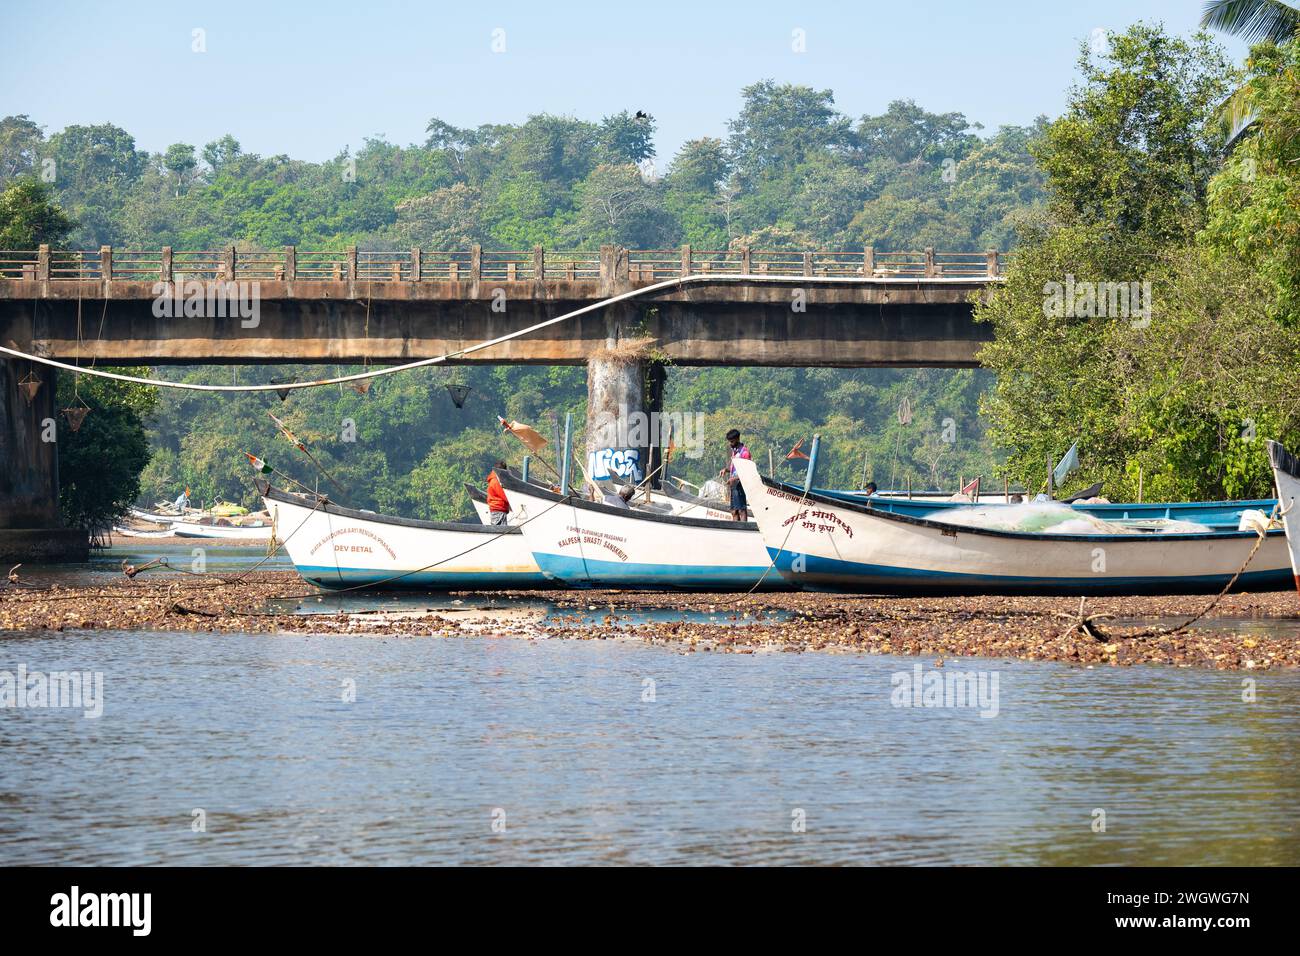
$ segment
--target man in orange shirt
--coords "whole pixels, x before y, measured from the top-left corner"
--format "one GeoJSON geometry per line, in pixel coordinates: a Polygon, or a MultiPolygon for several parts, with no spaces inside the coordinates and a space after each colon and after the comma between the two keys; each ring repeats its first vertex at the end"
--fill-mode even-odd
{"type": "Polygon", "coordinates": [[[508,525],[508,516],[511,509],[506,495],[495,470],[506,470],[509,466],[502,460],[498,460],[487,478],[487,498],[490,515],[490,524],[495,525],[508,525]]]}

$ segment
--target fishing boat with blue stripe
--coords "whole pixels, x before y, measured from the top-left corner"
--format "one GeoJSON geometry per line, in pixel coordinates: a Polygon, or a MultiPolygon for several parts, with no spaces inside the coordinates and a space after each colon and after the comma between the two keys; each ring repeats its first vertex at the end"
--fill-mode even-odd
{"type": "Polygon", "coordinates": [[[752,522],[723,521],[649,513],[587,501],[572,495],[562,495],[521,481],[511,475],[498,474],[513,506],[520,511],[517,520],[539,569],[546,577],[577,587],[636,589],[738,591],[752,588],[779,589],[790,587],[772,568],[758,530],[752,522]]]}
{"type": "Polygon", "coordinates": [[[543,576],[517,527],[408,519],[341,507],[323,496],[285,492],[260,479],[256,481],[279,538],[302,578],[310,583],[329,589],[368,588],[391,590],[523,589],[547,586],[548,580],[543,576]]]}
{"type": "MultiPolygon", "coordinates": [[[[1244,514],[1256,512],[1271,513],[1277,503],[1276,499],[1230,500],[1196,502],[1111,502],[1101,499],[1102,483],[1097,483],[1068,498],[1048,500],[1069,507],[1078,513],[1129,529],[1156,531],[1173,528],[1182,522],[1190,522],[1216,530],[1238,530],[1244,514]]],[[[992,517],[1001,509],[1022,506],[1027,495],[1004,492],[980,495],[978,479],[970,483],[974,493],[950,495],[941,492],[879,491],[817,488],[813,484],[821,443],[820,436],[814,436],[809,454],[801,456],[809,461],[803,486],[826,498],[869,506],[876,511],[976,524],[980,516],[992,517]]],[[[1056,467],[1049,479],[1058,482],[1079,463],[1076,443],[1056,467]]]]}
{"type": "Polygon", "coordinates": [[[786,580],[805,588],[886,593],[961,593],[1062,595],[1217,592],[1230,584],[1241,590],[1271,590],[1291,586],[1292,574],[1283,530],[1262,513],[1252,516],[1263,531],[1200,527],[1190,524],[1157,530],[1117,526],[1089,516],[1079,516],[1057,503],[1017,505],[1040,517],[1033,509],[1061,509],[1055,531],[1025,531],[953,522],[952,516],[916,516],[803,490],[762,476],[752,462],[738,460],[735,464],[771,560],[786,580]]]}

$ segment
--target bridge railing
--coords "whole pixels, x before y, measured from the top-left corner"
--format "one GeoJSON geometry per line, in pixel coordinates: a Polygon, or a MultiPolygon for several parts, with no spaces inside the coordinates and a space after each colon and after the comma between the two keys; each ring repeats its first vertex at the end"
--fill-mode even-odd
{"type": "Polygon", "coordinates": [[[75,280],[103,278],[99,253],[61,250],[52,253],[49,264],[50,279],[70,279],[75,280]]]}
{"type": "MultiPolygon", "coordinates": [[[[160,272],[154,281],[169,281],[173,279],[198,280],[213,280],[225,276],[225,256],[220,251],[176,251],[170,255],[171,275],[165,267],[160,266],[160,272]]],[[[161,262],[167,264],[171,250],[163,248],[161,262]]]]}
{"type": "Polygon", "coordinates": [[[608,245],[598,250],[548,250],[490,251],[474,245],[469,250],[319,250],[240,250],[230,246],[220,250],[116,250],[106,245],[97,251],[55,250],[0,250],[0,280],[83,281],[141,281],[216,280],[396,282],[447,281],[590,281],[625,278],[634,283],[651,283],[687,275],[730,274],[921,279],[926,278],[987,279],[1001,277],[1011,256],[994,250],[982,252],[910,251],[878,251],[869,246],[857,250],[811,251],[760,250],[743,247],[718,250],[684,247],[629,251],[608,245]]]}
{"type": "Polygon", "coordinates": [[[420,274],[421,281],[430,280],[438,280],[459,281],[463,278],[469,278],[472,266],[472,255],[469,251],[422,252],[420,274]]]}
{"type": "Polygon", "coordinates": [[[534,279],[535,265],[532,251],[481,251],[480,274],[484,281],[525,281],[534,279]]]}
{"type": "Polygon", "coordinates": [[[602,256],[599,251],[581,250],[568,251],[542,252],[546,279],[551,280],[560,279],[568,281],[599,280],[602,276],[602,256]]]}
{"type": "Polygon", "coordinates": [[[111,278],[129,281],[156,281],[162,270],[162,250],[120,250],[112,249],[111,254],[111,278]]]}
{"type": "Polygon", "coordinates": [[[680,276],[682,267],[682,251],[678,249],[654,249],[650,250],[628,250],[628,268],[630,281],[648,283],[662,281],[680,276]]]}
{"type": "Polygon", "coordinates": [[[37,250],[0,250],[0,278],[11,279],[37,279],[38,254],[37,250]]]}

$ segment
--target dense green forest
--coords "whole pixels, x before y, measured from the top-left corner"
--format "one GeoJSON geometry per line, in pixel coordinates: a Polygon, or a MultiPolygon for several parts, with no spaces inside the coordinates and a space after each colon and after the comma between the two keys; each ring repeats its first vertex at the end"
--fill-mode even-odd
{"type": "Polygon", "coordinates": [[[72,126],[49,136],[26,115],[0,120],[0,182],[32,172],[52,183],[59,205],[78,223],[67,239],[68,246],[209,249],[232,243],[248,250],[294,244],[304,249],[395,248],[463,249],[476,242],[496,249],[589,248],[612,242],[631,248],[660,248],[681,243],[717,250],[743,238],[756,248],[914,249],[929,245],[951,250],[1007,249],[1021,213],[1043,200],[1042,178],[1026,147],[1044,125],[1004,128],[986,139],[959,113],[933,115],[910,101],[894,102],[883,115],[852,119],[836,112],[832,91],[763,81],[743,89],[743,104],[726,140],[705,137],[686,143],[659,176],[654,170],[654,120],[621,113],[596,122],[541,114],[521,124],[458,129],[434,118],[425,143],[401,147],[375,137],[323,164],[248,153],[228,134],[201,147],[178,143],[157,154],[139,150],[129,132],[112,125],[72,126]]]}
{"type": "MultiPolygon", "coordinates": [[[[976,314],[996,331],[980,371],[669,368],[666,410],[704,415],[706,454],[674,462],[673,472],[698,482],[721,465],[724,430],[741,428],[760,463],[819,431],[826,442],[820,481],[850,487],[868,476],[885,486],[954,488],[960,477],[1010,478],[1037,490],[1046,464],[1078,440],[1082,466],[1071,482],[1105,479],[1111,497],[1178,497],[1265,496],[1270,487],[1260,438],[1300,438],[1300,134],[1296,118],[1300,94],[1295,40],[1258,44],[1244,67],[1233,67],[1207,35],[1186,40],[1139,23],[1095,51],[1084,48],[1066,114],[985,135],[958,113],[932,114],[908,100],[857,120],[837,112],[831,91],[764,81],[746,87],[727,138],[688,141],[658,172],[652,118],[535,116],[520,124],[458,129],[433,119],[425,143],[399,147],[377,137],[324,163],[251,155],[230,136],[149,155],[117,126],[73,126],[48,136],[25,115],[0,120],[0,227],[8,242],[61,241],[67,246],[301,248],[523,248],[663,247],[685,242],[714,250],[741,243],[759,249],[1018,249],[1008,280],[976,314]],[[1135,290],[1123,313],[1096,309],[1109,287],[1135,290]],[[1254,120],[1229,143],[1224,101],[1254,120]]],[[[568,411],[582,424],[586,376],[581,368],[495,367],[426,369],[382,379],[365,395],[346,388],[224,397],[161,389],[144,416],[152,457],[131,492],[150,502],[191,486],[196,497],[252,500],[244,450],[312,483],[322,480],[275,431],[267,410],[285,418],[356,505],[418,516],[454,516],[468,510],[461,482],[480,481],[494,457],[521,458],[523,446],[496,427],[497,414],[527,422],[549,437],[568,411]],[[454,381],[474,387],[463,409],[453,405],[444,386],[454,381]]],[[[172,368],[158,373],[204,382],[260,382],[318,374],[318,369],[172,368]]]]}
{"type": "MultiPolygon", "coordinates": [[[[894,102],[883,115],[851,118],[837,112],[831,91],[764,81],[747,87],[727,139],[702,138],[686,143],[659,173],[653,149],[654,121],[622,113],[593,122],[563,116],[537,115],[520,124],[457,129],[433,118],[425,143],[401,147],[377,137],[322,164],[246,153],[230,135],[153,154],[138,150],[130,133],[112,125],[70,127],[48,136],[25,115],[0,120],[0,176],[50,178],[53,196],[75,224],[62,242],[69,247],[269,248],[467,248],[593,248],[605,243],[656,249],[683,243],[716,250],[743,243],[762,249],[915,249],[930,245],[949,250],[1009,249],[1020,220],[1044,202],[1043,182],[1028,149],[1046,121],[984,135],[959,113],[933,114],[908,101],[894,102]]],[[[138,491],[144,502],[173,497],[185,485],[200,499],[254,500],[243,450],[258,453],[310,483],[321,478],[275,431],[268,409],[287,420],[357,505],[419,516],[453,516],[469,510],[461,482],[480,480],[496,455],[518,460],[523,446],[495,426],[497,414],[532,423],[549,436],[556,418],[573,411],[581,429],[586,391],[583,368],[499,367],[423,371],[383,379],[365,396],[346,388],[294,393],[283,405],[273,394],[218,397],[164,389],[147,423],[152,456],[138,491]],[[454,407],[443,386],[453,378],[474,388],[464,410],[454,407]]],[[[969,371],[670,368],[665,410],[703,414],[709,447],[703,459],[677,458],[672,471],[698,483],[720,466],[725,429],[739,426],[762,461],[819,431],[825,436],[824,480],[856,487],[865,472],[883,484],[951,487],[961,475],[992,474],[994,460],[976,410],[989,376],[969,371]],[[896,411],[904,398],[914,409],[912,422],[901,426],[896,411]]],[[[263,382],[319,372],[284,367],[161,369],[158,374],[206,382],[263,382]]]]}

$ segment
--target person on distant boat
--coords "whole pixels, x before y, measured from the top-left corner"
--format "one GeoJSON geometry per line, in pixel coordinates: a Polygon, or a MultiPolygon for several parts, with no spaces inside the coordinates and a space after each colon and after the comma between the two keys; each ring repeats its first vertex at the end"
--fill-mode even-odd
{"type": "Polygon", "coordinates": [[[498,460],[489,475],[487,481],[487,498],[491,525],[508,525],[508,519],[511,508],[506,495],[497,474],[497,470],[504,471],[509,467],[503,460],[498,460]]]}
{"type": "Polygon", "coordinates": [[[878,485],[873,481],[869,481],[865,487],[865,492],[868,496],[878,494],[878,485]]]}
{"type": "Polygon", "coordinates": [[[630,484],[624,484],[619,490],[617,494],[607,493],[602,497],[602,503],[608,506],[630,510],[630,500],[635,492],[635,488],[630,484]]]}
{"type": "Polygon", "coordinates": [[[728,466],[720,471],[719,476],[726,479],[730,488],[730,504],[733,521],[748,521],[748,506],[746,496],[735,469],[734,462],[737,458],[753,460],[749,450],[741,441],[739,431],[733,428],[726,433],[726,438],[729,448],[728,466]]]}
{"type": "Polygon", "coordinates": [[[176,512],[180,514],[184,513],[189,504],[189,490],[188,486],[177,499],[173,503],[173,507],[176,512]]]}

